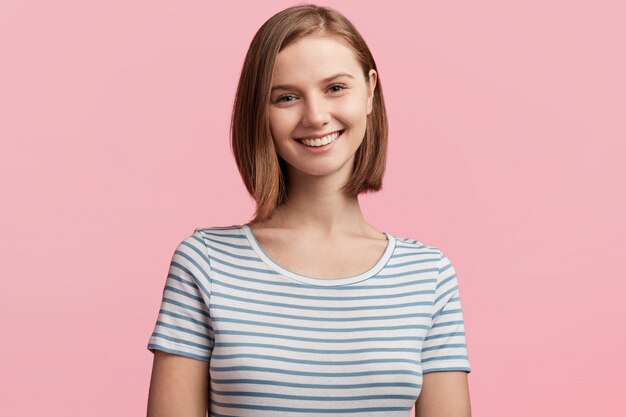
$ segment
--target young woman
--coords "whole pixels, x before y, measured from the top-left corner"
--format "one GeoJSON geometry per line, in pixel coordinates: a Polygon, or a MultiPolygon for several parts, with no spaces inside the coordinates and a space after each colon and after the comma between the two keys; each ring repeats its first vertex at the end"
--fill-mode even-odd
{"type": "Polygon", "coordinates": [[[257,206],[255,218],[243,225],[200,228],[180,243],[173,256],[157,321],[147,347],[155,355],[148,403],[148,416],[214,416],[367,416],[406,417],[415,404],[417,417],[470,416],[467,375],[470,371],[456,274],[451,263],[438,248],[379,231],[365,220],[359,206],[358,194],[381,189],[387,149],[387,122],[380,77],[368,47],[353,25],[335,10],[311,5],[291,7],[270,18],[257,32],[248,51],[237,90],[232,121],[232,147],[240,173],[257,206]]]}

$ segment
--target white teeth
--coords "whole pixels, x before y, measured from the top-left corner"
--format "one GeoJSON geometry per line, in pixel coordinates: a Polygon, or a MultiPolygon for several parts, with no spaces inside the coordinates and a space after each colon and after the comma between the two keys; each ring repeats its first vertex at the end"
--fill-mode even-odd
{"type": "Polygon", "coordinates": [[[339,136],[340,132],[338,131],[324,137],[315,139],[297,139],[306,145],[309,146],[313,146],[317,147],[325,145],[333,141],[339,136]]]}

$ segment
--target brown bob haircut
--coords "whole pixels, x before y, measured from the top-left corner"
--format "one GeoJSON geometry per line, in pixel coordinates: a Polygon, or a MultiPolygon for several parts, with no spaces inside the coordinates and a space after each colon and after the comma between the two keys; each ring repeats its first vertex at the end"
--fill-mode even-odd
{"type": "MultiPolygon", "coordinates": [[[[370,68],[378,71],[373,57],[365,41],[351,22],[336,10],[311,4],[290,7],[274,15],[261,26],[252,40],[245,58],[238,85],[234,102],[231,123],[231,148],[234,154],[237,166],[249,193],[256,202],[255,216],[250,223],[258,222],[270,217],[275,208],[287,201],[287,176],[286,163],[275,150],[269,123],[270,90],[275,62],[278,54],[283,48],[306,36],[313,35],[338,36],[350,46],[361,66],[366,80],[368,80],[370,68]]],[[[367,119],[366,130],[363,142],[356,152],[352,177],[341,189],[352,197],[363,193],[380,190],[385,169],[388,134],[388,123],[379,73],[373,99],[373,107],[367,119]]]]}

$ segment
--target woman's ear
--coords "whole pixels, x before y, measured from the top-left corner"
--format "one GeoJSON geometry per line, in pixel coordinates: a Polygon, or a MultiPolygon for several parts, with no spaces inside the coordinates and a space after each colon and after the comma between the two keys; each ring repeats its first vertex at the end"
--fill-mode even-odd
{"type": "Polygon", "coordinates": [[[373,101],[374,93],[377,81],[377,75],[376,70],[372,69],[369,71],[368,78],[368,88],[367,111],[367,115],[369,115],[373,109],[373,101]]]}

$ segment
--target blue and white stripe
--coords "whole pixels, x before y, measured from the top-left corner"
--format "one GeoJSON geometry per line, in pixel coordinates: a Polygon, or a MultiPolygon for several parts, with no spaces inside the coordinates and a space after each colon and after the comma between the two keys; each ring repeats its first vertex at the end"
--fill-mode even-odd
{"type": "Polygon", "coordinates": [[[265,254],[247,225],[200,228],[179,244],[172,258],[155,327],[147,349],[159,350],[209,362],[211,385],[210,415],[257,417],[328,415],[406,417],[417,399],[425,373],[439,371],[471,371],[466,348],[463,317],[456,274],[450,260],[438,249],[408,238],[400,238],[387,234],[388,246],[376,265],[364,273],[348,278],[322,279],[303,276],[283,268],[265,254]]]}

